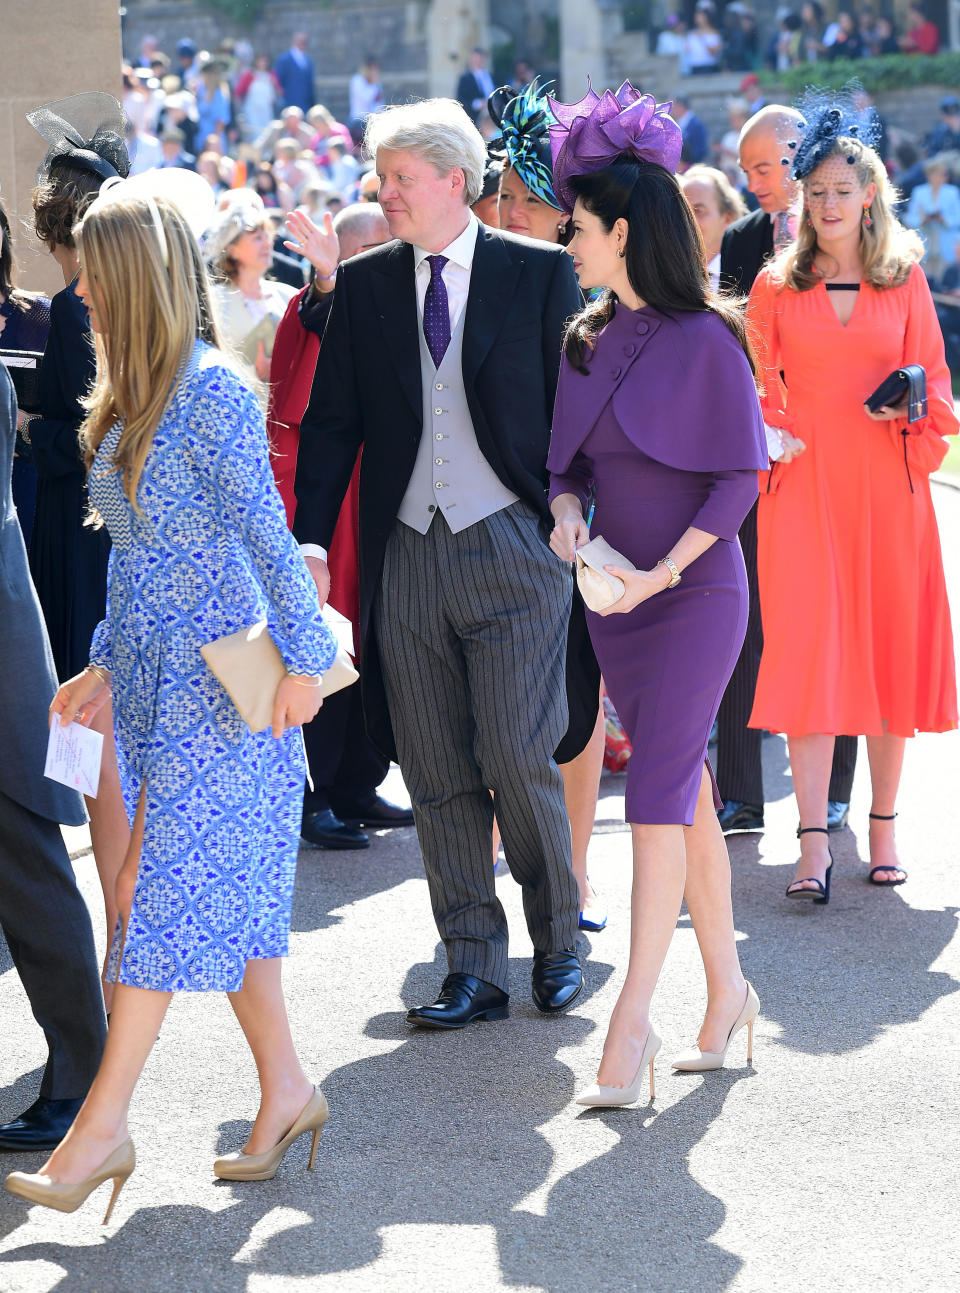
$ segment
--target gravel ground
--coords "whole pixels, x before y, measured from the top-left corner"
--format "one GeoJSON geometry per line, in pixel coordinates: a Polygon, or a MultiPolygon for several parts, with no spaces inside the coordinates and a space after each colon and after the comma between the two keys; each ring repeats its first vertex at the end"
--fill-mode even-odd
{"type": "MultiPolygon", "coordinates": [[[[287,982],[296,1037],[332,1105],[315,1172],[305,1172],[308,1140],[294,1146],[274,1181],[247,1185],[214,1181],[213,1156],[242,1144],[256,1101],[256,1077],[225,999],[188,995],[175,1001],[137,1094],[131,1120],[139,1161],[108,1228],[99,1226],[107,1190],[70,1217],[0,1196],[0,1293],[205,1290],[274,1293],[279,1290],[547,1290],[551,1293],[618,1293],[629,1290],[945,1290],[958,1287],[956,1250],[958,1126],[956,1087],[960,942],[957,938],[958,736],[921,736],[909,747],[899,826],[909,884],[886,891],[865,884],[869,787],[863,750],[849,828],[836,838],[833,897],[829,908],[787,903],[782,897],[796,854],[795,813],[783,740],[766,740],[767,831],[730,841],[742,959],[763,1003],[751,1069],[740,1037],[723,1073],[671,1076],[668,1057],[694,1039],[705,1000],[694,935],[683,915],[653,1007],[664,1042],[655,1102],[625,1110],[589,1111],[570,1104],[576,1089],[593,1078],[607,1019],[627,960],[630,838],[622,823],[622,778],[605,778],[590,862],[592,877],[611,904],[609,929],[585,939],[588,991],[576,1010],[559,1020],[539,1017],[529,998],[530,955],[517,889],[508,874],[497,881],[514,933],[511,1019],[450,1034],[411,1034],[402,1021],[406,1007],[430,998],[443,973],[414,831],[382,832],[367,853],[302,852],[287,982]]],[[[5,949],[0,944],[0,1119],[15,1115],[35,1097],[43,1048],[5,949]]],[[[935,489],[955,606],[960,606],[960,492],[935,489]]],[[[103,935],[95,870],[82,834],[70,833],[78,875],[103,935]]],[[[37,1167],[41,1156],[3,1156],[2,1166],[37,1167]]],[[[399,800],[404,792],[395,769],[388,788],[399,800]]]]}

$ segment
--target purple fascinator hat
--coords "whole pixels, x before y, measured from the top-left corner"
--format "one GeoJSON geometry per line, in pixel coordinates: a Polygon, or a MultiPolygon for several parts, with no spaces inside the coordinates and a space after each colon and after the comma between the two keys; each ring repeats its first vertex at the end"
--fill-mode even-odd
{"type": "Polygon", "coordinates": [[[570,190],[569,181],[572,177],[601,170],[619,157],[656,163],[674,173],[680,160],[682,144],[681,129],[669,114],[673,102],[658,104],[653,96],[644,94],[625,81],[616,92],[607,89],[601,97],[590,86],[586,95],[575,104],[566,105],[547,95],[549,105],[556,119],[549,127],[553,166],[553,187],[562,209],[572,211],[576,195],[570,190]]]}

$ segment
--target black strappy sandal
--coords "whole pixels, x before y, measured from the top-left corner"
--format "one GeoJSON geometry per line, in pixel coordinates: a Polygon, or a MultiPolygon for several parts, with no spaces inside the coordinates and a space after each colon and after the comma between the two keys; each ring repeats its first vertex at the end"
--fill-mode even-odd
{"type": "MultiPolygon", "coordinates": [[[[793,899],[808,899],[819,905],[826,905],[829,901],[830,897],[831,875],[834,861],[832,853],[828,846],[828,853],[830,857],[830,863],[826,871],[824,883],[813,877],[794,881],[787,887],[785,897],[793,899]],[[799,885],[815,885],[817,888],[794,888],[799,885]]],[[[808,833],[823,833],[829,835],[829,831],[825,828],[814,827],[798,828],[798,837],[808,833]]]]}
{"type": "MultiPolygon", "coordinates": [[[[903,868],[898,866],[879,866],[871,869],[867,877],[870,884],[882,887],[894,887],[904,883],[908,874],[903,868]],[[874,879],[878,872],[892,872],[901,872],[902,878],[889,880],[874,879]]],[[[870,813],[869,816],[871,820],[892,821],[897,817],[897,813],[889,815],[881,815],[870,813]]]]}

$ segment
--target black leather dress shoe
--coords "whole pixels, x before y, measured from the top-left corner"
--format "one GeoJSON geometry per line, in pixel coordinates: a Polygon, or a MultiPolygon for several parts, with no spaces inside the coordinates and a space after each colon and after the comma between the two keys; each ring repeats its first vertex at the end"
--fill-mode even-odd
{"type": "Polygon", "coordinates": [[[415,817],[410,809],[405,809],[391,803],[374,792],[353,801],[331,800],[335,812],[341,820],[352,825],[387,828],[413,826],[415,817]]]}
{"type": "Polygon", "coordinates": [[[17,1118],[0,1127],[0,1150],[17,1151],[50,1150],[56,1148],[69,1129],[83,1103],[83,1099],[55,1100],[39,1097],[28,1109],[17,1118]]]}
{"type": "Polygon", "coordinates": [[[576,947],[553,952],[534,951],[532,974],[532,993],[534,1004],[542,1013],[558,1013],[567,1009],[581,993],[583,986],[582,971],[576,947]]]}
{"type": "Polygon", "coordinates": [[[369,836],[355,826],[345,824],[329,808],[308,814],[302,819],[301,838],[311,846],[322,849],[339,850],[364,849],[369,848],[370,844],[369,836]]]}
{"type": "Polygon", "coordinates": [[[474,1020],[500,1020],[508,1017],[509,995],[494,985],[462,972],[454,972],[447,975],[443,982],[439,996],[434,1004],[413,1008],[407,1012],[406,1021],[415,1026],[437,1029],[460,1029],[474,1020]]]}
{"type": "Polygon", "coordinates": [[[734,800],[726,801],[723,809],[717,814],[723,833],[763,831],[765,825],[763,805],[752,804],[734,800]]]}

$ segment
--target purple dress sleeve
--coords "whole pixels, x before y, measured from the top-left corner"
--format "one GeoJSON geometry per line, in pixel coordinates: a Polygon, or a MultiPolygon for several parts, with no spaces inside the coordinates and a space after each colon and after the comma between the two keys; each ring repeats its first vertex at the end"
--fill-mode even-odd
{"type": "Polygon", "coordinates": [[[586,516],[593,490],[593,471],[589,460],[579,449],[566,470],[560,473],[551,473],[548,500],[551,504],[558,495],[569,493],[577,497],[586,516]]]}
{"type": "Polygon", "coordinates": [[[733,542],[738,536],[738,532],[747,514],[758,496],[758,478],[756,470],[741,470],[715,471],[709,495],[691,522],[691,526],[697,528],[722,540],[733,542]]]}

